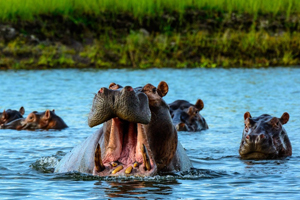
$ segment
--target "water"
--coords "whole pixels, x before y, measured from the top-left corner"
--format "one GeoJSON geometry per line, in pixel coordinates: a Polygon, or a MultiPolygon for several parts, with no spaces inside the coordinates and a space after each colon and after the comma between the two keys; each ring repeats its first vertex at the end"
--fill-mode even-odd
{"type": "Polygon", "coordinates": [[[273,199],[300,199],[300,157],[299,150],[300,114],[299,110],[300,104],[300,68],[290,68],[246,69],[187,69],[181,70],[167,69],[135,70],[54,70],[32,71],[0,71],[0,110],[9,108],[16,109],[25,106],[25,115],[35,110],[42,111],[49,109],[55,109],[57,114],[63,118],[68,125],[68,129],[61,131],[26,131],[0,130],[0,199],[7,199],[100,199],[117,198],[172,199],[176,198],[189,199],[239,199],[244,198],[273,199]],[[205,117],[210,129],[206,131],[194,133],[180,132],[179,138],[193,163],[195,169],[188,173],[179,173],[140,179],[134,178],[123,179],[99,178],[80,173],[58,174],[52,173],[57,160],[95,131],[99,127],[89,128],[87,124],[87,118],[94,94],[102,87],[114,82],[123,85],[140,86],[149,83],[156,85],[162,80],[166,81],[169,85],[170,91],[164,99],[169,103],[177,99],[184,99],[195,103],[198,97],[204,101],[205,107],[200,113],[205,117]],[[293,154],[290,158],[274,160],[250,161],[241,160],[238,155],[238,150],[243,128],[243,114],[248,110],[253,117],[265,113],[279,117],[285,112],[290,113],[290,120],[285,126],[293,147],[293,154]]]}

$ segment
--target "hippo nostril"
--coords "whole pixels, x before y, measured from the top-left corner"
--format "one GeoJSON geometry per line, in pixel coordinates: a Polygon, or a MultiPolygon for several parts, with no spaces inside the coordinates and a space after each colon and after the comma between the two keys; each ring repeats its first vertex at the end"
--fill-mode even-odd
{"type": "Polygon", "coordinates": [[[130,86],[128,86],[127,89],[127,91],[133,91],[133,88],[130,86]]]}
{"type": "Polygon", "coordinates": [[[102,88],[97,92],[99,93],[103,93],[104,91],[104,89],[102,88]]]}

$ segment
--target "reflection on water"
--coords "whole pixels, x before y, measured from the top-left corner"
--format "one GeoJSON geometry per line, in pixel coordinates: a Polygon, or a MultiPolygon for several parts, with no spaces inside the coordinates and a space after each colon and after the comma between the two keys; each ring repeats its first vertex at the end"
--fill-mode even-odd
{"type": "Polygon", "coordinates": [[[63,118],[70,128],[60,131],[26,131],[0,130],[0,197],[6,199],[43,198],[56,199],[98,199],[119,198],[172,199],[176,198],[191,199],[231,199],[235,198],[284,199],[289,197],[297,200],[300,196],[300,170],[299,166],[300,160],[298,135],[300,131],[299,119],[300,95],[300,68],[270,68],[268,69],[185,69],[178,70],[168,69],[134,70],[54,70],[32,71],[0,71],[0,83],[1,89],[0,102],[0,110],[11,108],[16,109],[25,106],[25,116],[33,110],[42,111],[49,109],[55,109],[57,114],[63,118]],[[89,128],[87,124],[87,118],[94,94],[102,87],[107,87],[112,81],[122,85],[140,86],[149,83],[156,85],[162,80],[167,81],[170,89],[165,99],[168,103],[178,99],[185,99],[194,103],[199,97],[204,101],[205,107],[201,112],[211,129],[199,133],[179,132],[179,139],[186,150],[195,168],[189,172],[182,172],[163,174],[154,177],[137,179],[132,177],[104,178],[73,172],[65,174],[52,174],[56,162],[66,153],[95,131],[99,127],[89,128]],[[241,160],[238,155],[238,151],[243,129],[243,116],[246,111],[250,111],[253,117],[266,113],[279,117],[285,112],[290,113],[290,120],[285,126],[293,147],[293,156],[285,159],[256,161],[252,160],[241,160]]]}
{"type": "MultiPolygon", "coordinates": [[[[155,197],[158,198],[158,196],[164,196],[164,199],[165,198],[169,197],[167,196],[173,193],[173,187],[178,184],[179,184],[176,180],[168,181],[160,181],[155,182],[147,181],[139,181],[134,180],[130,181],[100,181],[95,183],[94,185],[93,192],[96,197],[95,191],[100,190],[102,194],[102,190],[105,189],[105,193],[107,197],[111,197],[112,198],[116,197],[131,198],[144,198],[148,199],[154,196],[152,195],[154,194],[159,195],[155,197]]],[[[100,197],[102,196],[97,196],[100,197]]]]}

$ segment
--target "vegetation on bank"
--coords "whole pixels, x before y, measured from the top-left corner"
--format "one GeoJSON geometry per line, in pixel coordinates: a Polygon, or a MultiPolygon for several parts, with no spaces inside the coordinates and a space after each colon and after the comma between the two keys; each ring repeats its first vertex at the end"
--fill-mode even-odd
{"type": "Polygon", "coordinates": [[[129,68],[172,67],[176,68],[193,67],[260,67],[296,65],[300,65],[300,1],[296,0],[183,0],[133,0],[127,1],[105,0],[55,0],[51,1],[39,0],[11,0],[9,1],[0,1],[0,69],[29,69],[52,68],[129,68]]]}
{"type": "Polygon", "coordinates": [[[37,16],[45,14],[57,15],[65,15],[69,16],[86,14],[90,15],[99,16],[106,12],[117,14],[124,12],[131,13],[136,17],[141,19],[148,15],[161,15],[166,12],[170,13],[174,12],[185,13],[187,9],[192,8],[192,9],[210,11],[232,13],[230,12],[245,13],[256,15],[260,13],[267,14],[271,14],[275,15],[279,13],[284,14],[288,16],[292,13],[300,13],[300,0],[129,0],[125,1],[115,0],[50,0],[8,0],[6,1],[0,1],[0,6],[1,10],[0,15],[0,19],[5,20],[11,20],[20,18],[24,20],[32,20],[37,16]]]}
{"type": "Polygon", "coordinates": [[[28,69],[51,68],[63,67],[68,68],[84,68],[88,67],[99,68],[148,68],[155,67],[159,68],[164,67],[182,68],[189,67],[260,67],[275,66],[300,65],[300,33],[285,33],[281,35],[271,35],[264,31],[256,32],[233,32],[229,31],[224,33],[211,35],[205,31],[200,31],[194,34],[188,34],[184,35],[177,33],[168,36],[164,34],[148,35],[142,32],[133,32],[126,37],[122,38],[111,38],[108,36],[102,36],[91,44],[84,45],[80,45],[76,48],[58,43],[54,45],[41,44],[33,45],[24,45],[24,41],[20,40],[14,40],[5,45],[0,45],[4,56],[0,57],[0,68],[5,69],[28,69]]]}

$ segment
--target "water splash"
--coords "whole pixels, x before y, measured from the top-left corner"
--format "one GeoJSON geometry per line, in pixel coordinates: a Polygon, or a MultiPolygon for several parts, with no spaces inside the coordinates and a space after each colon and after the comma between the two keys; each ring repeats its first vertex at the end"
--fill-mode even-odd
{"type": "Polygon", "coordinates": [[[34,163],[30,165],[30,167],[38,171],[45,173],[53,173],[55,169],[56,166],[61,159],[66,153],[62,152],[63,151],[58,151],[55,155],[44,157],[42,157],[34,162],[34,163]]]}

